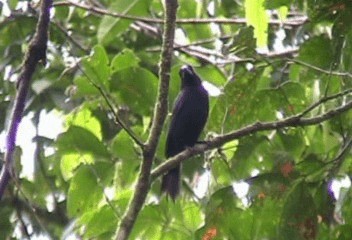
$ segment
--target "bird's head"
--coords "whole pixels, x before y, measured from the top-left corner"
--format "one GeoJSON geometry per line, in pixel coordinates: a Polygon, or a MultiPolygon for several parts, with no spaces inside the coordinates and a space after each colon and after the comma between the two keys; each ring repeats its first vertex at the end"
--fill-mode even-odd
{"type": "Polygon", "coordinates": [[[193,68],[189,65],[183,65],[180,70],[179,72],[182,82],[181,88],[183,88],[189,86],[200,86],[201,84],[201,80],[199,76],[194,72],[193,68]]]}

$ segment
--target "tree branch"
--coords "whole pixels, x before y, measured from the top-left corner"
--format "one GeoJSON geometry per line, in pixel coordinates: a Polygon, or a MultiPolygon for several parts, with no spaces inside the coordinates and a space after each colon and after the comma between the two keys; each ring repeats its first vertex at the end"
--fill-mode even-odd
{"type": "Polygon", "coordinates": [[[337,72],[323,69],[313,65],[307,63],[296,59],[288,59],[288,62],[295,63],[299,65],[304,66],[311,69],[316,71],[319,72],[330,75],[341,77],[347,77],[352,78],[352,74],[348,72],[337,72]]]}
{"type": "Polygon", "coordinates": [[[344,161],[347,154],[349,153],[352,146],[352,138],[350,138],[343,146],[340,150],[336,157],[328,162],[327,164],[333,164],[332,168],[329,171],[329,175],[328,173],[329,179],[333,177],[336,173],[337,174],[340,169],[340,168],[344,161]]]}
{"type": "Polygon", "coordinates": [[[301,113],[285,119],[279,121],[269,122],[258,122],[247,126],[235,131],[216,137],[210,141],[205,144],[199,144],[191,148],[189,148],[169,159],[154,169],[151,174],[151,181],[154,181],[155,179],[182,162],[191,157],[204,152],[205,151],[217,148],[230,141],[241,138],[260,131],[276,130],[288,127],[299,127],[313,125],[321,123],[347,111],[352,109],[352,100],[344,105],[329,111],[320,115],[308,118],[303,118],[301,113]]]}
{"type": "Polygon", "coordinates": [[[159,77],[159,83],[157,101],[155,105],[154,115],[151,130],[147,141],[143,150],[143,160],[141,167],[134,194],[122,219],[117,230],[116,240],[124,240],[128,238],[138,215],[144,203],[150,188],[150,174],[156,150],[164,123],[168,112],[168,97],[171,63],[173,52],[176,16],[178,5],[177,0],[165,0],[165,20],[160,64],[159,77]]]}
{"type": "MultiPolygon", "coordinates": [[[[117,18],[136,21],[142,21],[148,23],[160,24],[164,24],[164,21],[162,19],[134,16],[113,12],[106,9],[99,8],[97,7],[75,2],[69,1],[61,1],[54,4],[55,7],[68,6],[74,6],[91,12],[100,15],[105,15],[117,18]]],[[[223,24],[246,24],[247,20],[244,18],[210,18],[204,19],[190,18],[188,19],[180,19],[176,20],[176,23],[181,24],[208,24],[212,23],[223,24]]],[[[270,19],[268,24],[275,25],[298,26],[300,26],[308,22],[308,18],[305,16],[294,16],[296,17],[289,18],[283,21],[276,19],[270,19]]]]}
{"type": "Polygon", "coordinates": [[[300,113],[299,116],[302,117],[310,112],[320,105],[328,101],[344,96],[348,94],[352,93],[352,89],[348,89],[346,90],[333,95],[327,96],[314,103],[305,110],[300,113]]]}
{"type": "Polygon", "coordinates": [[[67,29],[64,28],[61,24],[56,21],[52,21],[53,25],[57,27],[58,30],[62,32],[69,41],[76,47],[82,51],[87,54],[89,53],[89,49],[85,47],[77,40],[70,34],[68,33],[67,29]]]}
{"type": "Polygon", "coordinates": [[[28,202],[28,200],[24,200],[15,196],[10,197],[12,198],[5,198],[3,202],[2,201],[3,206],[12,207],[22,212],[22,211],[29,215],[33,215],[34,216],[30,216],[35,219],[38,223],[40,225],[39,221],[41,222],[50,223],[54,223],[59,225],[63,227],[67,225],[69,223],[70,219],[64,214],[62,214],[61,210],[57,210],[52,212],[47,211],[46,209],[28,202]]]}
{"type": "Polygon", "coordinates": [[[8,183],[10,179],[13,162],[13,157],[16,141],[16,137],[19,124],[21,121],[25,105],[25,102],[30,83],[31,78],[39,61],[42,61],[45,65],[46,59],[46,53],[48,37],[48,31],[50,20],[50,9],[52,5],[52,0],[42,0],[41,5],[41,10],[37,25],[35,34],[30,43],[22,65],[22,69],[19,75],[17,84],[18,89],[10,122],[6,140],[6,151],[4,159],[5,162],[1,170],[0,177],[0,199],[1,199],[8,183]]]}

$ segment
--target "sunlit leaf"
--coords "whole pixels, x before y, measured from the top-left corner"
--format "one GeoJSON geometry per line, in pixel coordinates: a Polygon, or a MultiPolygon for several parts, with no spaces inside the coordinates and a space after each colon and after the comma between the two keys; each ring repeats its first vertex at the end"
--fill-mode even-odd
{"type": "Polygon", "coordinates": [[[255,30],[254,29],[255,36],[257,39],[257,46],[260,47],[266,47],[267,41],[268,18],[267,14],[264,8],[264,6],[265,0],[246,0],[245,3],[246,14],[246,18],[248,22],[248,24],[253,26],[255,30]]]}
{"type": "Polygon", "coordinates": [[[100,201],[102,200],[103,194],[103,189],[98,185],[97,179],[92,170],[88,167],[82,166],[77,172],[72,179],[70,183],[69,191],[68,192],[67,209],[70,216],[79,216],[88,211],[95,209],[100,201]]]}

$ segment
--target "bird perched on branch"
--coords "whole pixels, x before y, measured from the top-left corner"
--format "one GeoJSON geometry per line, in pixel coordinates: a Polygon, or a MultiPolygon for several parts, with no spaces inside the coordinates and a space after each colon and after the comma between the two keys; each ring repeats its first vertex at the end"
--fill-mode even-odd
{"type": "MultiPolygon", "coordinates": [[[[172,113],[172,116],[166,142],[165,154],[167,158],[171,157],[196,144],[207,120],[209,108],[209,104],[208,93],[202,85],[202,82],[200,78],[194,71],[192,67],[188,65],[184,65],[179,72],[181,79],[181,90],[177,97],[172,113]]],[[[180,191],[180,181],[181,167],[180,165],[172,169],[162,177],[161,191],[165,193],[175,200],[180,191]]]]}

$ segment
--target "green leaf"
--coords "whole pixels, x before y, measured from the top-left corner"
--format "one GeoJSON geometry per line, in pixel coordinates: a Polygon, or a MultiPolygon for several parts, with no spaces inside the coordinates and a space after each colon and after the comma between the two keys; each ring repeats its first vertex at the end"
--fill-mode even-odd
{"type": "Polygon", "coordinates": [[[195,231],[196,230],[200,227],[203,222],[203,216],[201,210],[200,205],[194,202],[189,202],[185,204],[183,214],[183,223],[186,228],[191,231],[195,231]]]}
{"type": "Polygon", "coordinates": [[[285,131],[278,131],[277,133],[277,137],[279,137],[283,146],[285,151],[292,154],[292,156],[296,157],[298,160],[301,156],[301,155],[306,148],[306,143],[304,140],[304,136],[300,130],[298,129],[291,129],[284,132],[285,131]]]}
{"type": "Polygon", "coordinates": [[[309,151],[308,152],[310,153],[323,154],[324,152],[328,152],[335,148],[339,145],[338,136],[332,135],[330,132],[329,126],[327,124],[323,124],[319,126],[315,126],[307,127],[306,130],[306,134],[308,142],[309,151]]]}
{"type": "Polygon", "coordinates": [[[3,228],[1,232],[0,230],[0,237],[1,239],[5,239],[12,234],[12,224],[10,221],[10,217],[13,213],[13,208],[4,206],[0,208],[0,212],[1,216],[2,216],[0,220],[0,224],[2,227],[3,228]]]}
{"type": "Polygon", "coordinates": [[[11,10],[14,10],[16,7],[18,3],[18,0],[11,0],[7,1],[7,2],[11,10]]]}
{"type": "MultiPolygon", "coordinates": [[[[304,43],[300,49],[298,59],[304,62],[323,69],[328,70],[329,70],[330,66],[331,66],[332,52],[331,40],[326,36],[321,35],[323,36],[320,36],[314,37],[305,42],[304,43]]],[[[305,67],[305,71],[312,71],[309,67],[305,67]]]]}
{"type": "Polygon", "coordinates": [[[114,211],[111,207],[110,205],[105,205],[103,206],[88,212],[82,216],[80,223],[85,223],[87,230],[84,235],[87,238],[96,238],[103,239],[103,234],[105,234],[105,236],[108,232],[110,236],[109,240],[111,238],[114,233],[115,228],[117,224],[117,217],[114,213],[114,211]]]}
{"type": "Polygon", "coordinates": [[[67,209],[68,213],[71,217],[83,215],[87,211],[91,211],[97,208],[98,204],[103,198],[103,189],[99,186],[95,175],[90,167],[86,166],[81,166],[70,182],[70,185],[67,197],[67,209]]]}
{"type": "Polygon", "coordinates": [[[69,180],[74,174],[75,170],[82,164],[93,164],[95,160],[91,154],[77,153],[68,153],[61,156],[60,167],[62,175],[65,180],[69,180]]]}
{"type": "Polygon", "coordinates": [[[127,186],[127,185],[131,186],[135,179],[136,179],[140,163],[141,163],[141,157],[137,153],[137,149],[134,145],[133,141],[128,134],[124,131],[122,131],[112,140],[112,144],[111,148],[113,155],[120,159],[120,162],[117,169],[117,182],[122,186],[127,186]]]}
{"type": "Polygon", "coordinates": [[[133,239],[137,239],[142,236],[142,239],[162,239],[161,237],[163,233],[162,228],[163,216],[161,212],[160,206],[151,204],[144,207],[140,214],[140,215],[136,222],[132,233],[131,234],[131,238],[133,239]],[[146,227],[146,222],[154,223],[155,224],[151,224],[146,227]]]}
{"type": "Polygon", "coordinates": [[[282,199],[272,198],[268,197],[264,194],[262,198],[258,197],[255,200],[253,206],[247,210],[253,217],[253,223],[251,233],[251,239],[266,239],[264,238],[270,239],[277,235],[277,227],[279,223],[282,209],[282,199]]]}
{"type": "Polygon", "coordinates": [[[239,141],[237,140],[233,140],[231,141],[230,141],[224,144],[222,148],[222,151],[225,155],[227,160],[228,159],[232,159],[237,149],[237,148],[239,141]]]}
{"type": "Polygon", "coordinates": [[[239,207],[241,204],[238,200],[235,195],[232,187],[227,187],[219,190],[212,195],[207,205],[206,210],[206,216],[205,225],[197,232],[196,239],[200,239],[208,234],[213,233],[217,238],[214,239],[224,239],[228,238],[235,239],[249,239],[250,233],[252,225],[252,216],[239,207]],[[242,226],[238,228],[234,228],[233,226],[242,226]]]}
{"type": "Polygon", "coordinates": [[[281,100],[284,98],[277,89],[264,89],[256,92],[255,93],[252,100],[251,105],[252,112],[251,113],[254,119],[257,119],[261,121],[271,121],[276,119],[276,114],[278,110],[279,109],[285,105],[286,101],[281,100]],[[257,107],[259,106],[266,106],[264,107],[257,107]]]}
{"type": "Polygon", "coordinates": [[[257,39],[257,46],[260,47],[265,47],[267,46],[268,26],[268,17],[266,11],[264,7],[265,0],[246,0],[245,3],[245,8],[246,14],[247,24],[253,26],[255,30],[254,29],[254,34],[257,39]]]}
{"type": "MultiPolygon", "coordinates": [[[[0,46],[7,46],[8,53],[3,50],[5,54],[6,57],[8,54],[11,56],[16,53],[18,54],[22,54],[21,48],[19,44],[23,41],[24,38],[30,34],[33,34],[33,29],[35,29],[36,21],[34,18],[22,17],[20,17],[15,20],[4,25],[3,24],[4,28],[0,28],[0,33],[2,37],[0,44],[0,46]]],[[[21,47],[25,47],[28,45],[28,41],[26,41],[22,43],[25,45],[21,47]]]]}
{"type": "Polygon", "coordinates": [[[255,54],[256,45],[256,41],[254,37],[254,28],[251,26],[245,26],[247,27],[242,27],[240,28],[238,33],[233,37],[233,41],[231,45],[232,47],[230,51],[241,57],[247,57],[255,54]]]}
{"type": "Polygon", "coordinates": [[[282,90],[286,100],[287,100],[288,105],[287,105],[286,109],[285,109],[288,115],[302,111],[306,105],[306,95],[305,88],[300,83],[289,81],[290,82],[286,82],[280,86],[281,91],[282,90]]]}
{"type": "Polygon", "coordinates": [[[265,3],[265,7],[268,9],[275,9],[279,8],[283,6],[287,6],[288,8],[292,2],[292,0],[266,0],[265,3]]]}
{"type": "Polygon", "coordinates": [[[215,66],[209,65],[199,68],[194,67],[195,72],[201,77],[201,79],[209,82],[219,87],[224,85],[227,81],[226,77],[224,75],[220,70],[220,69],[215,66]]]}
{"type": "Polygon", "coordinates": [[[230,170],[229,165],[226,161],[226,160],[219,158],[221,159],[213,159],[216,160],[212,163],[211,167],[213,176],[217,184],[221,186],[226,186],[231,185],[232,177],[231,172],[231,168],[230,170]]]}
{"type": "Polygon", "coordinates": [[[80,108],[68,115],[67,114],[66,121],[66,125],[69,126],[78,126],[90,131],[92,133],[101,141],[102,139],[102,135],[100,123],[92,114],[90,110],[87,108],[80,108]]]}
{"type": "Polygon", "coordinates": [[[117,72],[113,75],[111,85],[111,89],[116,95],[119,100],[119,103],[125,105],[129,106],[132,110],[139,114],[148,115],[152,112],[154,106],[154,102],[156,98],[156,93],[158,78],[152,73],[146,69],[137,67],[138,68],[130,68],[122,70],[117,72]]]}
{"type": "MultiPolygon", "coordinates": [[[[106,45],[115,39],[125,31],[133,21],[125,19],[121,20],[120,18],[108,16],[109,15],[105,15],[101,21],[97,32],[97,36],[99,43],[106,45]]],[[[114,0],[108,8],[110,12],[118,13],[124,15],[133,15],[141,17],[143,16],[147,16],[150,2],[149,0],[133,0],[129,1],[123,0],[114,0]]]]}
{"type": "Polygon", "coordinates": [[[89,81],[86,77],[82,76],[77,76],[73,81],[77,88],[76,89],[72,89],[74,90],[73,95],[76,97],[85,97],[90,95],[94,95],[96,96],[100,94],[99,90],[90,82],[89,81]]]}
{"type": "Polygon", "coordinates": [[[68,153],[89,153],[102,158],[106,158],[110,156],[105,146],[93,133],[86,129],[78,126],[70,126],[68,130],[58,136],[57,140],[57,144],[60,152],[65,154],[68,153]]]}
{"type": "Polygon", "coordinates": [[[84,74],[88,79],[88,81],[91,81],[98,86],[102,88],[104,89],[102,90],[107,90],[109,85],[108,84],[110,76],[109,60],[105,50],[103,46],[99,45],[96,45],[93,49],[91,55],[88,57],[86,57],[81,60],[83,68],[84,74]]]}
{"type": "Polygon", "coordinates": [[[289,11],[289,7],[287,6],[282,6],[277,9],[279,17],[279,18],[281,21],[285,21],[287,19],[289,11]]]}
{"type": "Polygon", "coordinates": [[[109,154],[106,148],[102,142],[94,135],[88,130],[84,128],[76,126],[71,126],[67,131],[59,135],[57,141],[58,151],[61,155],[61,163],[60,165],[61,171],[65,179],[68,179],[73,176],[75,169],[82,164],[90,164],[94,163],[98,159],[104,158],[108,158],[109,154]]]}
{"type": "Polygon", "coordinates": [[[231,168],[233,175],[235,179],[242,179],[247,177],[251,175],[252,171],[256,169],[260,169],[264,171],[267,170],[272,169],[273,162],[271,160],[271,155],[272,149],[269,141],[267,137],[259,134],[251,137],[250,138],[246,137],[240,139],[235,156],[231,163],[231,168]],[[263,161],[259,161],[261,158],[269,160],[263,161]]]}
{"type": "Polygon", "coordinates": [[[128,49],[124,49],[123,51],[114,57],[111,63],[111,68],[112,72],[115,72],[120,71],[127,68],[134,67],[138,67],[140,60],[135,54],[132,50],[128,49]]]}
{"type": "Polygon", "coordinates": [[[300,182],[295,185],[292,189],[287,196],[283,211],[281,216],[279,228],[279,232],[278,232],[280,239],[294,240],[305,239],[309,236],[309,239],[314,239],[317,234],[317,217],[316,208],[312,197],[309,192],[308,188],[304,182],[300,182]]]}
{"type": "Polygon", "coordinates": [[[114,139],[113,138],[111,149],[112,147],[112,152],[115,156],[120,158],[126,161],[134,160],[137,161],[138,157],[136,150],[134,146],[134,142],[129,135],[125,131],[121,131],[119,134],[118,133],[114,139]]]}
{"type": "MultiPolygon", "coordinates": [[[[87,227],[87,231],[85,232],[85,236],[90,238],[99,236],[99,239],[104,239],[103,235],[105,236],[113,234],[117,223],[118,217],[123,213],[122,206],[116,201],[110,200],[110,204],[106,201],[107,197],[106,193],[100,204],[84,212],[80,217],[78,223],[82,225],[87,227]]],[[[97,183],[96,191],[97,189],[97,195],[104,192],[108,187],[112,188],[114,186],[111,186],[114,178],[115,170],[115,164],[113,163],[101,162],[93,166],[87,167],[96,179],[97,183]]],[[[95,183],[93,183],[94,187],[95,189],[95,183]]]]}

